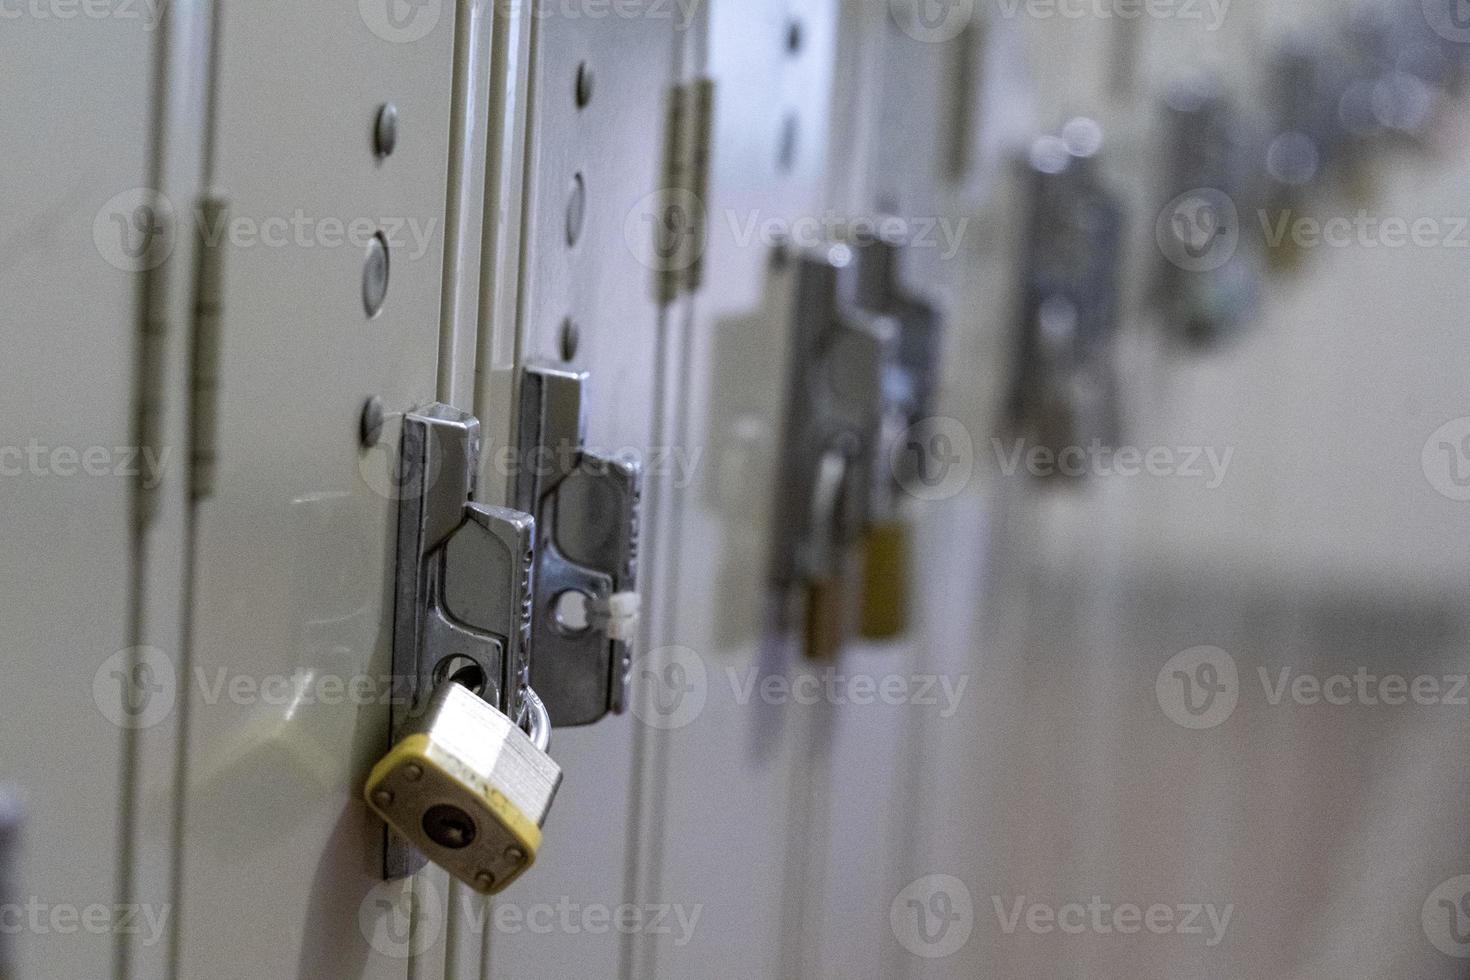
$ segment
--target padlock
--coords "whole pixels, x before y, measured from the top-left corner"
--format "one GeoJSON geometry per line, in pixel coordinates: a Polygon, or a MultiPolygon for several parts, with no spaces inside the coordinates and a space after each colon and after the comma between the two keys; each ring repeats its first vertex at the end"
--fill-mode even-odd
{"type": "Polygon", "coordinates": [[[872,640],[890,640],[905,634],[910,618],[910,523],[902,517],[896,516],[872,522],[864,533],[862,599],[859,621],[859,630],[862,637],[872,640]]]}
{"type": "Polygon", "coordinates": [[[525,693],[532,734],[523,731],[511,719],[458,683],[450,680],[440,684],[421,719],[371,771],[364,790],[367,803],[390,827],[432,861],[483,895],[503,891],[534,863],[541,844],[541,829],[563,776],[560,768],[545,751],[550,729],[549,719],[534,692],[525,693]]]}

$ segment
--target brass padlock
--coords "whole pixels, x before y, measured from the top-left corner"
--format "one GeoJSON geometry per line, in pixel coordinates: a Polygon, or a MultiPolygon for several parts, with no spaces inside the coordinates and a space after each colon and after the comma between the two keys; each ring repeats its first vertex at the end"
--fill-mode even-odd
{"type": "Polygon", "coordinates": [[[495,894],[506,888],[534,863],[542,841],[541,829],[563,776],[560,768],[545,751],[551,725],[535,692],[526,692],[531,735],[461,684],[447,680],[437,689],[423,717],[373,769],[364,789],[368,805],[395,831],[436,864],[483,895],[495,894]]]}
{"type": "Polygon", "coordinates": [[[863,543],[863,576],[859,631],[862,637],[872,640],[890,640],[905,634],[910,620],[910,524],[900,516],[873,522],[866,530],[863,543]]]}

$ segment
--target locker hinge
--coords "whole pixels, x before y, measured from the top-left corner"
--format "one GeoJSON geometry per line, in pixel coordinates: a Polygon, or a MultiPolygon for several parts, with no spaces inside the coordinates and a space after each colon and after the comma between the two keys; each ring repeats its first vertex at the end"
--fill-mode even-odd
{"type": "Polygon", "coordinates": [[[670,92],[658,219],[655,223],[653,252],[657,265],[659,302],[666,305],[682,295],[696,293],[703,282],[703,262],[708,230],[707,212],[715,86],[712,79],[702,78],[674,87],[670,92]]]}
{"type": "MultiPolygon", "coordinates": [[[[220,383],[219,368],[223,295],[223,266],[225,250],[222,242],[201,241],[198,246],[194,291],[190,373],[190,494],[195,501],[211,496],[214,490],[217,454],[218,402],[220,383]]],[[[201,228],[221,228],[230,208],[227,200],[209,195],[200,201],[201,228]]]]}

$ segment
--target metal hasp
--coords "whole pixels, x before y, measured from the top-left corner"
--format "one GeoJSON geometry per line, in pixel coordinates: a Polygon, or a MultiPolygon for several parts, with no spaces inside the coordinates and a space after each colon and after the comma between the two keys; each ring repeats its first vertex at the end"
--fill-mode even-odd
{"type": "MultiPolygon", "coordinates": [[[[480,427],[475,417],[440,403],[409,413],[404,419],[397,477],[399,503],[393,648],[394,695],[391,708],[390,746],[397,743],[424,713],[436,689],[455,680],[518,723],[526,713],[530,630],[529,619],[531,561],[534,549],[534,519],[526,513],[472,502],[480,456],[480,427]]],[[[385,843],[385,877],[396,878],[415,872],[424,862],[402,839],[390,833],[385,843]]]]}
{"type": "Polygon", "coordinates": [[[851,553],[869,522],[887,404],[885,389],[898,362],[900,327],[896,317],[864,308],[863,267],[852,245],[837,243],[795,254],[795,298],[785,414],[786,426],[778,482],[772,580],[778,603],[778,628],[789,629],[793,601],[805,602],[806,652],[812,659],[831,659],[842,646],[848,614],[845,603],[851,553]]]}
{"type": "Polygon", "coordinates": [[[1103,183],[1097,171],[1103,133],[1094,121],[1079,118],[1067,124],[1060,135],[1044,136],[1033,145],[1028,159],[1031,188],[1030,211],[1020,285],[1018,359],[1007,412],[1014,435],[1029,445],[1048,447],[1059,459],[1065,451],[1099,452],[1117,445],[1120,423],[1113,351],[1119,316],[1124,214],[1121,198],[1103,183]]]}
{"type": "Polygon", "coordinates": [[[536,550],[532,637],[537,653],[530,678],[556,727],[584,726],[626,711],[632,647],[638,620],[637,569],[642,471],[639,463],[596,454],[586,447],[585,373],[532,366],[522,372],[517,469],[514,490],[515,505],[536,516],[541,532],[536,550]]]}
{"type": "Polygon", "coordinates": [[[1261,293],[1264,270],[1254,226],[1243,227],[1243,218],[1259,211],[1260,181],[1251,165],[1253,149],[1241,119],[1222,85],[1214,78],[1200,77],[1174,86],[1165,96],[1167,189],[1158,228],[1161,260],[1157,299],[1172,332],[1189,343],[1208,346],[1232,334],[1252,316],[1261,293]]]}

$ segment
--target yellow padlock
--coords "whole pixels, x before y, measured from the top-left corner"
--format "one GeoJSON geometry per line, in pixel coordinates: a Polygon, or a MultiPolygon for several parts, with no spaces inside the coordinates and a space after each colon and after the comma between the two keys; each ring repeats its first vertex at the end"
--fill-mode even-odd
{"type": "Polygon", "coordinates": [[[863,574],[861,608],[859,622],[860,636],[872,640],[891,640],[904,634],[908,630],[911,600],[910,593],[911,571],[910,524],[901,518],[892,518],[873,523],[866,531],[863,546],[863,574]]]}

